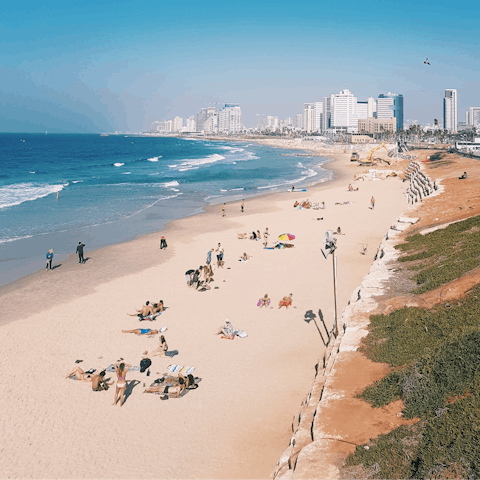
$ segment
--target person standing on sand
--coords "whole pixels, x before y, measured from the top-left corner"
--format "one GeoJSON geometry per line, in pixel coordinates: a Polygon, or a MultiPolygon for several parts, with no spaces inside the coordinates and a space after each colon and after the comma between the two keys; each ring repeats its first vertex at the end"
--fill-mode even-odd
{"type": "Polygon", "coordinates": [[[225,217],[226,215],[226,204],[224,203],[222,207],[222,217],[225,217]]]}
{"type": "Polygon", "coordinates": [[[132,365],[122,363],[118,364],[117,362],[114,366],[117,375],[117,379],[115,397],[113,405],[116,405],[120,398],[120,408],[124,402],[126,383],[126,374],[132,365]]]}
{"type": "Polygon", "coordinates": [[[214,249],[213,248],[207,252],[206,264],[209,266],[211,265],[212,253],[213,251],[214,253],[214,249]]]}
{"type": "Polygon", "coordinates": [[[84,264],[85,262],[84,257],[84,253],[83,249],[85,246],[86,245],[81,243],[80,241],[76,249],[76,254],[77,252],[79,260],[78,263],[80,263],[84,264]]]}
{"type": "Polygon", "coordinates": [[[50,249],[46,255],[46,270],[51,270],[52,268],[52,263],[54,255],[53,249],[50,249]]]}
{"type": "Polygon", "coordinates": [[[244,198],[241,203],[241,213],[244,213],[244,198]]]}
{"type": "Polygon", "coordinates": [[[164,236],[162,236],[161,239],[160,245],[160,249],[164,249],[165,248],[166,250],[167,246],[166,240],[164,236]]]}
{"type": "Polygon", "coordinates": [[[217,249],[216,248],[217,256],[217,266],[218,268],[222,267],[222,269],[224,264],[223,260],[224,254],[224,250],[220,243],[219,242],[217,249]]]}
{"type": "Polygon", "coordinates": [[[375,199],[372,195],[371,202],[371,209],[374,210],[375,204],[375,199]]]}

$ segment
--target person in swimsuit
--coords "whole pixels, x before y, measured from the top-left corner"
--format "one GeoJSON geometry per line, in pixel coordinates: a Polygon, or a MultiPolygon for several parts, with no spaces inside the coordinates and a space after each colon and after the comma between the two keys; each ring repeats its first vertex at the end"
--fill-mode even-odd
{"type": "Polygon", "coordinates": [[[260,308],[264,307],[262,306],[268,307],[268,306],[270,302],[270,297],[269,299],[268,294],[265,294],[265,296],[259,300],[260,304],[260,308]]]}
{"type": "Polygon", "coordinates": [[[126,374],[132,365],[121,363],[116,363],[114,366],[117,375],[117,379],[115,397],[113,405],[116,405],[120,398],[120,407],[124,404],[124,396],[126,385],[126,374]]]}
{"type": "Polygon", "coordinates": [[[240,260],[244,261],[244,262],[249,260],[252,257],[246,254],[248,253],[244,252],[244,253],[240,258],[240,260]]]}
{"type": "Polygon", "coordinates": [[[222,207],[222,217],[225,217],[226,215],[226,204],[224,203],[222,207]]]}
{"type": "Polygon", "coordinates": [[[134,333],[138,335],[155,335],[159,333],[159,330],[155,330],[147,328],[148,329],[142,329],[136,328],[138,329],[126,330],[122,330],[123,333],[134,333]]]}
{"type": "Polygon", "coordinates": [[[285,306],[288,311],[288,307],[292,305],[293,300],[292,299],[292,294],[288,295],[290,296],[285,296],[279,303],[278,309],[279,307],[279,309],[283,306],[285,306]]]}
{"type": "Polygon", "coordinates": [[[92,382],[92,381],[94,374],[90,374],[85,372],[78,366],[77,366],[64,378],[69,378],[75,376],[76,379],[81,381],[84,382],[92,382]]]}
{"type": "Polygon", "coordinates": [[[147,357],[158,356],[165,356],[165,354],[168,350],[168,346],[164,336],[162,334],[160,338],[160,343],[158,347],[154,350],[149,353],[148,351],[145,351],[143,355],[144,357],[149,356],[147,357]]]}
{"type": "Polygon", "coordinates": [[[138,312],[135,314],[126,314],[129,316],[137,316],[141,315],[143,318],[151,313],[151,308],[150,303],[148,300],[145,305],[139,310],[135,310],[138,312]]]}
{"type": "Polygon", "coordinates": [[[114,384],[113,383],[113,382],[108,383],[105,379],[104,376],[105,378],[106,371],[104,370],[98,374],[93,375],[92,380],[92,390],[95,391],[99,391],[108,390],[109,386],[114,384]]]}

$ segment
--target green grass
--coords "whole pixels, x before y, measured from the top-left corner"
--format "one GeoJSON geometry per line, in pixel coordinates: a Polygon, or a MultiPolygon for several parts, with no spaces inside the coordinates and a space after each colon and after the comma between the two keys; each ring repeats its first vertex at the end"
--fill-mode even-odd
{"type": "Polygon", "coordinates": [[[465,273],[480,265],[480,216],[476,216],[451,225],[446,228],[426,235],[419,234],[407,237],[405,244],[397,245],[396,248],[406,254],[399,258],[399,262],[425,261],[420,265],[414,265],[411,269],[420,271],[413,277],[419,287],[415,288],[414,293],[420,294],[431,290],[459,277],[465,273]]]}

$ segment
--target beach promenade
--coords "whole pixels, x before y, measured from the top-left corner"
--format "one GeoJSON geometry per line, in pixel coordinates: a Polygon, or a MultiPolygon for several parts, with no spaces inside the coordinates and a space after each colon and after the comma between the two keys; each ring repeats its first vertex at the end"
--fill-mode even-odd
{"type": "Polygon", "coordinates": [[[147,235],[133,241],[89,253],[86,265],[78,265],[74,255],[50,272],[42,271],[0,289],[2,358],[1,363],[0,471],[3,478],[269,478],[291,435],[291,420],[314,379],[314,367],[325,347],[313,322],[305,322],[305,313],[322,311],[328,329],[333,325],[332,259],[325,260],[320,251],[325,230],[341,228],[343,235],[338,236],[338,312],[344,309],[353,291],[370,268],[377,247],[394,219],[406,209],[405,186],[397,177],[383,181],[355,182],[360,191],[348,192],[346,188],[360,168],[349,164],[347,155],[338,155],[332,165],[336,180],[309,188],[307,193],[281,193],[248,200],[242,215],[239,202],[226,205],[226,218],[221,218],[221,205],[209,207],[205,213],[173,222],[161,234],[167,237],[168,249],[159,250],[160,233],[147,235]],[[64,379],[79,358],[81,368],[100,370],[122,358],[138,367],[143,352],[157,347],[159,339],[123,334],[121,329],[156,328],[167,326],[165,334],[170,350],[178,350],[176,357],[153,357],[150,377],[137,371],[127,373],[129,395],[123,407],[112,407],[114,391],[92,392],[90,384],[64,379]],[[169,364],[194,365],[200,387],[181,398],[162,401],[157,395],[143,394],[143,384],[149,385],[164,373],[169,364]],[[207,252],[220,242],[225,250],[225,269],[216,269],[211,291],[199,292],[187,287],[184,272],[205,264],[207,252]],[[295,234],[295,249],[265,250],[261,241],[239,240],[236,234],[259,230],[263,233],[268,226],[271,244],[281,233],[295,234]],[[128,316],[148,300],[156,302],[162,299],[168,309],[152,324],[128,316]],[[214,333],[227,319],[249,335],[245,338],[222,339],[214,333]],[[326,204],[326,210],[294,209],[293,202],[307,199],[326,204]],[[293,293],[293,308],[277,310],[279,299],[293,293]],[[269,309],[258,309],[257,302],[267,292],[272,301],[269,309]],[[237,262],[244,252],[254,257],[247,263],[237,262]],[[375,210],[369,209],[371,196],[376,198],[375,210]],[[368,244],[367,255],[361,255],[362,244],[368,244]]]}

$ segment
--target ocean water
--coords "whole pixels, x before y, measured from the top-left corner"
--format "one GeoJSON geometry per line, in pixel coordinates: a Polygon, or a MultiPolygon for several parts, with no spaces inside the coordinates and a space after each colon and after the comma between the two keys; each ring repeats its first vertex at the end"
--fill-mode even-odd
{"type": "Polygon", "coordinates": [[[242,142],[216,142],[198,139],[160,138],[119,135],[115,136],[54,134],[0,134],[0,285],[43,267],[45,252],[54,247],[56,255],[64,258],[75,250],[74,246],[81,240],[91,249],[127,240],[160,229],[167,221],[200,212],[205,205],[226,202],[287,189],[293,184],[298,188],[329,179],[330,172],[321,167],[328,159],[319,157],[295,157],[292,150],[284,150],[242,142]]]}

